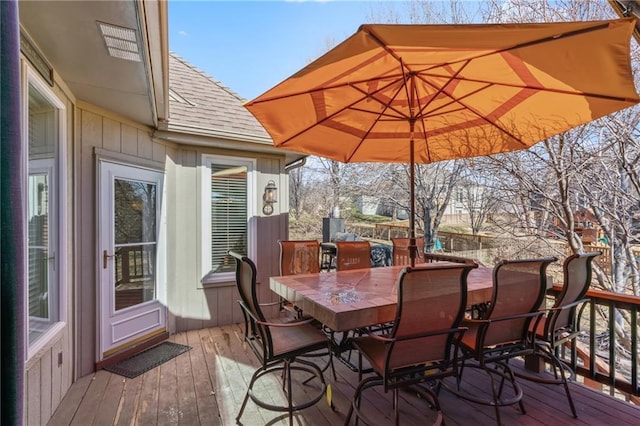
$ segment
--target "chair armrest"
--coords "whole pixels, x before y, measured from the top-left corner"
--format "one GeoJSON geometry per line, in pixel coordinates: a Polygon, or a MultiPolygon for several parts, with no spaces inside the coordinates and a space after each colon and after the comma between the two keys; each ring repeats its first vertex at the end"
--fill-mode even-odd
{"type": "MultiPolygon", "coordinates": [[[[385,335],[377,334],[368,332],[364,332],[365,335],[366,333],[366,337],[369,337],[375,340],[377,340],[386,343],[391,343],[395,341],[395,339],[389,337],[385,337],[385,335]]],[[[357,339],[363,336],[357,336],[355,337],[349,337],[349,339],[347,340],[357,339]]]]}
{"type": "Polygon", "coordinates": [[[561,306],[555,307],[550,307],[543,310],[547,313],[565,310],[565,309],[569,309],[587,302],[591,299],[582,299],[561,306]]]}
{"type": "Polygon", "coordinates": [[[284,302],[280,301],[275,301],[277,302],[260,303],[259,306],[264,307],[268,307],[282,304],[284,302]]]}
{"type": "Polygon", "coordinates": [[[507,316],[495,318],[491,318],[483,320],[472,320],[475,321],[485,321],[488,323],[498,322],[511,320],[518,319],[541,317],[546,311],[541,310],[532,312],[507,316]]]}
{"type": "Polygon", "coordinates": [[[304,320],[288,322],[286,323],[275,323],[266,321],[262,321],[255,317],[255,316],[242,300],[238,302],[243,310],[251,319],[255,324],[268,327],[296,327],[308,324],[312,322],[314,318],[309,318],[304,320]]]}
{"type": "Polygon", "coordinates": [[[265,321],[261,321],[257,320],[256,323],[257,324],[269,327],[297,327],[305,325],[312,323],[314,319],[312,318],[284,323],[276,323],[265,321]]]}
{"type": "Polygon", "coordinates": [[[449,329],[444,329],[428,332],[423,333],[419,333],[395,338],[395,341],[401,341],[422,338],[435,336],[449,334],[459,333],[461,337],[468,329],[468,327],[459,327],[455,328],[449,329]]]}

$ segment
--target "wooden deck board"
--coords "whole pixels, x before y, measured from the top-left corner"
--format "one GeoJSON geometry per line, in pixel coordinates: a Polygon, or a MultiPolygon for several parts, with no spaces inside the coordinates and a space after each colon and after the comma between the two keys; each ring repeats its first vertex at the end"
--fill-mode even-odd
{"type": "Polygon", "coordinates": [[[111,425],[115,423],[115,418],[122,399],[122,395],[124,388],[125,378],[112,375],[109,380],[98,410],[96,410],[96,415],[94,423],[98,425],[111,425]]]}
{"type": "Polygon", "coordinates": [[[191,374],[189,379],[193,380],[194,395],[197,413],[198,417],[198,421],[190,424],[222,425],[218,412],[219,412],[212,385],[206,366],[205,357],[200,337],[197,331],[191,331],[184,334],[185,338],[185,343],[193,348],[189,352],[189,361],[191,374]]]}
{"type": "MultiPolygon", "coordinates": [[[[191,346],[191,350],[132,380],[104,371],[82,378],[75,383],[64,398],[49,424],[54,425],[82,424],[155,425],[175,424],[194,425],[234,425],[249,381],[259,362],[247,346],[242,343],[242,330],[239,324],[187,332],[172,336],[170,340],[191,346]]],[[[517,405],[500,408],[504,425],[554,426],[559,425],[640,425],[640,408],[577,384],[572,384],[572,393],[579,415],[578,420],[572,417],[562,386],[543,385],[519,379],[524,390],[526,414],[522,414],[517,405]]],[[[359,376],[336,360],[337,382],[328,370],[324,377],[332,387],[335,412],[323,401],[294,415],[294,424],[304,426],[343,424],[359,376]]],[[[494,409],[463,400],[443,388],[439,399],[448,426],[479,425],[495,425],[494,409]]],[[[401,421],[403,425],[424,425],[433,414],[427,404],[409,392],[400,392],[401,421]]],[[[363,403],[380,425],[392,424],[391,395],[377,388],[368,392],[363,403]]],[[[260,409],[250,399],[241,420],[244,425],[289,425],[286,414],[260,409]]],[[[255,391],[265,392],[266,398],[275,403],[285,401],[278,374],[263,379],[255,391]]],[[[477,392],[486,391],[486,375],[481,371],[470,369],[465,372],[466,387],[477,392]]],[[[303,386],[299,378],[294,386],[294,400],[307,397],[317,389],[317,380],[303,386]]],[[[455,379],[449,378],[446,382],[454,387],[455,379]]]]}
{"type": "Polygon", "coordinates": [[[160,367],[156,367],[142,375],[142,385],[140,391],[140,404],[136,414],[135,423],[137,425],[154,425],[158,424],[158,390],[161,385],[160,382],[160,367]]]}
{"type": "MultiPolygon", "coordinates": [[[[142,376],[130,379],[131,378],[123,378],[124,382],[124,386],[115,419],[114,424],[120,426],[127,426],[131,424],[132,420],[136,418],[136,414],[139,406],[141,389],[142,387],[142,376]]],[[[120,376],[114,375],[115,378],[120,376]]]]}
{"type": "Polygon", "coordinates": [[[70,424],[81,426],[93,423],[102,399],[106,391],[108,383],[111,377],[111,374],[105,371],[98,371],[93,377],[82,400],[80,405],[70,424]]]}

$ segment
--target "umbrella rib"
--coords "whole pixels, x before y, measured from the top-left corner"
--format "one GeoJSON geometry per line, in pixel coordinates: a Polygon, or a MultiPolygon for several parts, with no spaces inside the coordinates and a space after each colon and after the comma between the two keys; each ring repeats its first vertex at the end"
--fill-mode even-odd
{"type": "MultiPolygon", "coordinates": [[[[382,115],[387,109],[391,109],[402,116],[404,115],[399,110],[392,108],[387,104],[380,102],[373,96],[391,86],[398,81],[394,80],[386,85],[371,93],[366,92],[357,87],[353,86],[350,84],[344,84],[365,95],[365,96],[356,100],[321,119],[315,123],[306,127],[295,134],[284,140],[280,144],[280,146],[284,146],[289,142],[317,125],[321,124],[332,118],[338,114],[346,110],[351,108],[356,104],[366,98],[369,98],[378,103],[384,106],[383,110],[378,116],[382,115]]],[[[351,158],[355,152],[355,150],[347,157],[351,158]]],[[[373,125],[366,133],[365,136],[369,134],[373,125]]],[[[361,145],[362,141],[356,146],[356,150],[361,145]]],[[[379,120],[375,119],[374,125],[379,120]]],[[[280,98],[288,97],[287,95],[280,98]]],[[[317,89],[321,91],[325,89],[317,89]]]]}
{"type": "MultiPolygon", "coordinates": [[[[454,76],[449,79],[454,80],[486,84],[486,86],[479,90],[484,89],[490,85],[495,86],[506,87],[535,90],[536,91],[578,96],[585,96],[602,99],[621,101],[629,101],[629,98],[625,97],[614,96],[598,94],[599,93],[573,91],[564,89],[559,89],[541,86],[523,85],[512,83],[505,83],[454,76]]],[[[445,75],[419,73],[418,77],[428,77],[445,78],[450,77],[445,75]]],[[[421,80],[435,88],[436,86],[423,78],[421,80]]]]}
{"type": "MultiPolygon", "coordinates": [[[[254,105],[267,102],[289,98],[302,95],[307,95],[315,93],[338,88],[349,87],[355,88],[354,85],[356,85],[384,80],[390,80],[392,82],[373,93],[374,94],[386,88],[390,85],[403,78],[403,73],[398,74],[390,74],[382,76],[340,83],[339,84],[323,86],[312,89],[289,93],[277,96],[265,97],[266,98],[256,99],[246,102],[245,105],[254,105]]],[[[363,93],[367,94],[367,92],[360,90],[363,93]]]]}
{"type": "MultiPolygon", "coordinates": [[[[355,147],[347,157],[347,162],[351,161],[351,160],[360,147],[364,142],[367,138],[370,133],[375,126],[380,120],[380,117],[385,113],[387,109],[391,108],[392,110],[396,110],[390,107],[390,101],[385,104],[381,104],[385,107],[378,115],[364,135],[356,145],[355,147]]],[[[397,90],[395,94],[390,99],[395,99],[402,89],[402,88],[406,86],[406,79],[405,83],[400,86],[397,90]]],[[[401,116],[404,115],[397,111],[401,116]]]]}
{"type": "MultiPolygon", "coordinates": [[[[597,31],[610,26],[610,22],[604,22],[590,27],[545,37],[494,50],[466,58],[446,63],[439,63],[423,69],[417,72],[422,73],[433,69],[456,64],[462,62],[466,62],[492,55],[522,48],[533,46],[562,38],[572,37],[595,31],[597,31]]],[[[374,35],[368,25],[364,25],[369,33],[374,39],[378,43],[390,53],[393,57],[397,59],[398,55],[387,47],[380,37],[374,35]]]]}
{"type": "MultiPolygon", "coordinates": [[[[432,113],[454,104],[458,104],[462,105],[461,110],[466,110],[477,116],[481,120],[495,127],[515,141],[526,147],[527,145],[512,133],[501,126],[496,122],[491,120],[485,115],[480,113],[473,108],[463,102],[463,100],[492,86],[490,83],[467,94],[459,98],[454,98],[444,91],[451,81],[471,62],[467,61],[465,65],[460,68],[456,74],[452,75],[447,83],[439,87],[434,86],[432,83],[419,77],[422,81],[438,91],[432,96],[430,101],[426,102],[424,106],[419,107],[420,112],[418,116],[422,123],[422,131],[425,142],[426,155],[431,158],[428,141],[428,135],[426,129],[426,121],[427,115],[423,114],[424,111],[439,94],[443,93],[452,100],[431,112],[432,113]]],[[[420,97],[416,95],[418,104],[420,101],[420,97]]],[[[417,95],[417,90],[414,86],[417,95]]]]}
{"type": "MultiPolygon", "coordinates": [[[[592,27],[547,37],[540,39],[522,43],[512,46],[496,50],[461,60],[444,63],[440,63],[417,71],[420,75],[433,69],[456,64],[463,61],[468,61],[503,52],[542,43],[559,38],[574,36],[608,27],[610,23],[604,23],[592,27]]],[[[377,78],[367,79],[342,83],[330,86],[318,87],[320,88],[291,93],[279,96],[267,97],[257,100],[247,102],[246,105],[252,105],[312,93],[329,89],[338,88],[373,81],[399,77],[393,74],[377,78]]],[[[399,56],[385,45],[380,37],[372,31],[369,25],[362,25],[362,28],[366,30],[378,44],[394,58],[400,62],[399,56]]],[[[605,97],[606,99],[627,100],[626,98],[614,97],[605,97]]],[[[599,95],[593,94],[594,97],[603,97],[603,95],[599,95]]],[[[408,69],[408,65],[402,64],[402,66],[408,69]]],[[[437,78],[443,76],[433,75],[437,78]]],[[[471,79],[465,81],[476,81],[471,79]]],[[[478,82],[484,82],[479,80],[478,82]]]]}
{"type": "MultiPolygon", "coordinates": [[[[422,74],[429,70],[457,64],[461,62],[466,62],[455,75],[457,75],[467,64],[473,60],[509,51],[532,46],[563,38],[576,36],[610,27],[610,22],[604,22],[590,27],[545,37],[538,39],[495,50],[460,60],[446,63],[440,63],[416,72],[418,74],[422,74]]],[[[596,98],[619,101],[630,101],[625,97],[611,96],[592,93],[583,93],[568,91],[560,89],[532,88],[534,89],[557,93],[581,96],[588,96],[596,98]]],[[[410,68],[404,64],[398,54],[387,45],[372,29],[368,24],[362,26],[375,41],[395,59],[399,61],[402,67],[407,69],[411,72],[410,68]]],[[[504,87],[515,87],[530,88],[532,87],[495,83],[490,84],[499,84],[504,87]]],[[[460,80],[474,82],[486,83],[486,81],[460,78],[460,80]]]]}

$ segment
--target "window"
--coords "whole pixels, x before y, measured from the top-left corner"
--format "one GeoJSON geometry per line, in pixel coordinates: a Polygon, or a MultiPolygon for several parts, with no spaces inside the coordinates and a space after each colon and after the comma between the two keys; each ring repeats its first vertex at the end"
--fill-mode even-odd
{"type": "Polygon", "coordinates": [[[235,280],[235,261],[226,253],[229,249],[252,257],[250,219],[254,210],[253,199],[254,189],[254,161],[243,159],[204,155],[203,160],[203,194],[202,198],[204,239],[203,240],[203,283],[229,282],[235,280]]]}
{"type": "Polygon", "coordinates": [[[30,70],[27,74],[26,125],[28,173],[26,192],[27,196],[27,292],[28,337],[29,353],[35,352],[39,344],[47,341],[44,336],[61,326],[64,319],[63,310],[64,281],[61,270],[64,263],[61,258],[62,249],[60,224],[63,217],[59,183],[64,181],[60,176],[61,151],[64,131],[64,116],[63,105],[47,87],[30,70]]]}

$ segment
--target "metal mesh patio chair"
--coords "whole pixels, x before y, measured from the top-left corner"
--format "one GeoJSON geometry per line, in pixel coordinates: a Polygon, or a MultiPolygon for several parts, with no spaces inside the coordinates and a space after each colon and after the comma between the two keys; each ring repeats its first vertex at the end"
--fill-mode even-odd
{"type": "Polygon", "coordinates": [[[589,300],[584,298],[591,284],[592,268],[592,262],[596,256],[603,254],[598,251],[589,253],[575,254],[566,258],[563,264],[563,274],[564,282],[562,290],[535,329],[535,337],[536,345],[534,354],[549,363],[553,371],[553,377],[543,374],[537,375],[526,373],[518,373],[517,376],[540,383],[549,384],[563,385],[573,417],[577,419],[577,413],[569,388],[568,381],[575,377],[574,369],[560,358],[560,350],[564,350],[566,344],[570,343],[572,363],[575,365],[576,354],[575,341],[580,331],[577,312],[579,307],[589,300]]]}
{"type": "Polygon", "coordinates": [[[304,320],[293,322],[267,321],[258,302],[256,283],[256,268],[254,263],[246,256],[230,251],[229,255],[236,260],[236,284],[241,298],[239,302],[244,316],[245,324],[244,340],[259,360],[261,364],[251,377],[246,394],[236,419],[239,423],[249,398],[259,406],[268,410],[289,413],[289,423],[293,425],[293,412],[310,407],[322,399],[326,392],[327,387],[321,369],[314,363],[301,358],[307,354],[324,349],[330,350],[329,338],[319,329],[310,324],[312,320],[304,320]],[[304,371],[318,378],[321,383],[320,389],[305,401],[294,405],[292,398],[292,370],[304,371]],[[272,372],[281,372],[283,382],[282,386],[287,398],[286,405],[276,405],[269,401],[273,395],[259,395],[253,387],[260,378],[272,372]]]}
{"type": "Polygon", "coordinates": [[[310,273],[316,273],[320,272],[320,243],[316,240],[282,240],[278,241],[280,249],[280,275],[290,275],[310,273]]]}
{"type": "Polygon", "coordinates": [[[351,342],[359,354],[359,380],[345,424],[349,423],[354,412],[357,420],[363,420],[368,424],[365,406],[361,407],[364,392],[374,386],[383,386],[385,392],[392,391],[395,424],[399,425],[399,405],[398,390],[409,387],[430,403],[436,411],[436,424],[443,420],[438,398],[440,378],[456,376],[458,365],[456,345],[464,331],[459,325],[465,310],[467,289],[466,278],[470,270],[478,266],[474,264],[461,264],[432,267],[407,267],[399,274],[397,310],[393,327],[385,334],[370,334],[351,338],[351,342]],[[363,357],[367,359],[375,375],[362,379],[362,365],[363,357]],[[433,389],[428,385],[417,385],[426,382],[437,383],[433,389]]]}
{"type": "Polygon", "coordinates": [[[535,343],[529,332],[530,323],[537,324],[542,314],[539,308],[546,292],[546,270],[549,264],[557,260],[556,258],[542,258],[521,260],[503,260],[495,266],[493,273],[494,286],[492,298],[484,317],[480,319],[464,319],[461,325],[469,328],[459,343],[463,354],[463,361],[455,389],[448,388],[461,397],[474,402],[495,407],[497,425],[501,424],[499,407],[518,403],[523,414],[526,412],[523,402],[523,392],[507,362],[512,358],[532,354],[535,348],[535,343]],[[462,388],[461,382],[465,366],[483,369],[489,377],[491,389],[491,399],[462,388]],[[510,382],[514,394],[505,392],[505,381],[510,382]]]}
{"type": "Polygon", "coordinates": [[[336,244],[336,266],[337,271],[357,269],[371,268],[371,260],[370,255],[371,247],[369,241],[338,241],[336,244]]]}
{"type": "MultiPolygon", "coordinates": [[[[280,276],[314,273],[320,273],[320,243],[316,240],[280,240],[278,242],[280,249],[280,276]]],[[[305,316],[302,310],[287,300],[281,298],[282,308],[293,314],[293,316],[299,319],[309,319],[312,317],[305,316]]],[[[309,354],[305,356],[329,356],[328,363],[321,369],[324,373],[330,366],[335,380],[337,378],[333,364],[332,350],[327,354],[324,350],[316,354],[309,354]]]]}
{"type": "MultiPolygon", "coordinates": [[[[410,265],[410,253],[409,248],[410,238],[392,238],[393,252],[393,265],[410,265]]],[[[425,243],[424,238],[415,238],[417,249],[415,263],[420,264],[425,263],[424,254],[424,247],[425,243]]]]}
{"type": "MultiPolygon", "coordinates": [[[[316,240],[279,240],[278,243],[280,251],[279,258],[279,270],[281,276],[320,272],[320,243],[316,240]]],[[[291,303],[283,298],[280,299],[281,309],[287,310],[297,317],[301,316],[302,312],[291,303]]]]}

